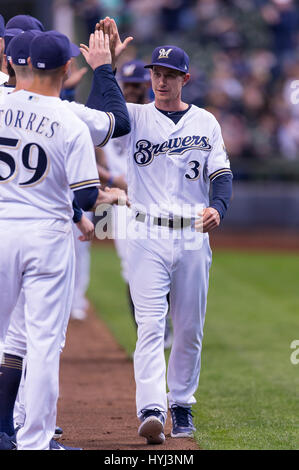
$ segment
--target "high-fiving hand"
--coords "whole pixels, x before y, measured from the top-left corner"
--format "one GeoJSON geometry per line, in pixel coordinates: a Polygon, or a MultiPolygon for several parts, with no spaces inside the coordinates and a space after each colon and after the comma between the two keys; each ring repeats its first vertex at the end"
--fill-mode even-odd
{"type": "Polygon", "coordinates": [[[98,67],[105,64],[111,64],[112,60],[109,42],[110,42],[109,35],[105,33],[101,30],[97,30],[90,35],[89,42],[89,46],[83,45],[85,44],[80,44],[80,50],[86,61],[94,71],[98,67]]]}
{"type": "Polygon", "coordinates": [[[99,21],[96,25],[96,30],[105,32],[103,33],[109,35],[110,43],[110,47],[112,59],[112,68],[115,69],[117,60],[127,47],[129,43],[133,40],[132,36],[127,37],[123,42],[121,41],[118,30],[115,20],[109,17],[107,17],[99,21]]]}

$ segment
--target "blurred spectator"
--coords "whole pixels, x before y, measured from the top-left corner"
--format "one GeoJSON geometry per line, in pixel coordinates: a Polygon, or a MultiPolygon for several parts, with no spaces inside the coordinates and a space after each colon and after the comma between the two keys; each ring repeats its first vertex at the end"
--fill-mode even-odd
{"type": "Polygon", "coordinates": [[[93,31],[94,33],[95,26],[99,19],[104,16],[104,12],[101,6],[101,2],[98,0],[70,0],[70,4],[74,7],[76,14],[81,17],[84,21],[87,31],[87,38],[93,31]]]}
{"type": "Polygon", "coordinates": [[[191,7],[196,3],[192,0],[165,0],[161,2],[160,19],[161,17],[161,27],[163,31],[168,32],[172,32],[176,33],[180,31],[183,31],[191,27],[194,27],[194,17],[191,12],[191,7]]]}
{"type": "Polygon", "coordinates": [[[298,133],[299,125],[299,119],[293,118],[289,115],[286,115],[284,120],[282,121],[278,131],[278,139],[280,151],[283,156],[289,160],[293,160],[298,159],[299,151],[299,131],[298,133]]]}
{"type": "Polygon", "coordinates": [[[273,51],[280,61],[290,56],[294,56],[294,52],[296,45],[298,35],[299,23],[299,16],[298,7],[293,0],[272,0],[271,2],[267,2],[261,11],[262,15],[272,34],[272,45],[273,51]]]}

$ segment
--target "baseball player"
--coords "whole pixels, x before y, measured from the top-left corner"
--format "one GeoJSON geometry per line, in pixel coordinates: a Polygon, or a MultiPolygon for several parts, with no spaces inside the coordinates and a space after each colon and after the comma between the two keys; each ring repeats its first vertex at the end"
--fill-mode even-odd
{"type": "Polygon", "coordinates": [[[40,31],[44,31],[44,27],[40,21],[36,18],[29,15],[16,15],[9,20],[6,25],[4,36],[3,35],[5,45],[3,67],[10,77],[6,81],[8,86],[15,87],[15,77],[13,69],[10,66],[9,62],[6,58],[6,53],[9,43],[13,37],[17,36],[19,33],[30,30],[40,31]]]}
{"type": "MultiPolygon", "coordinates": [[[[22,290],[12,316],[6,339],[4,350],[6,354],[11,354],[23,358],[23,367],[22,376],[17,397],[15,401],[13,416],[16,430],[23,424],[25,419],[25,414],[23,394],[24,382],[24,377],[26,373],[26,335],[24,315],[25,302],[23,289],[22,290]],[[17,336],[18,341],[14,340],[17,336]]],[[[14,90],[28,89],[32,84],[33,76],[32,71],[27,64],[27,59],[29,56],[30,43],[35,36],[42,33],[39,31],[31,30],[25,32],[18,36],[15,40],[10,42],[7,49],[8,53],[13,45],[13,57],[9,57],[12,69],[14,70],[17,81],[16,88],[6,87],[0,87],[0,95],[6,95],[14,90]]],[[[79,216],[80,220],[74,217],[72,227],[76,227],[76,237],[74,240],[75,244],[79,244],[84,245],[83,241],[90,244],[89,240],[94,236],[94,227],[91,221],[79,209],[79,216]]],[[[63,432],[61,428],[56,427],[54,437],[59,439],[63,432]]],[[[100,112],[94,115],[96,122],[100,122],[102,117],[100,112]]],[[[9,416],[11,416],[11,407],[6,407],[9,416]]],[[[11,399],[13,404],[14,399],[12,394],[11,399]]],[[[17,385],[14,392],[17,393],[17,385]]],[[[79,52],[75,48],[75,53],[79,52]]],[[[77,272],[77,262],[76,264],[76,274],[77,272]]]]}
{"type": "MultiPolygon", "coordinates": [[[[191,437],[195,431],[191,408],[196,401],[194,396],[199,380],[202,343],[210,269],[212,257],[209,241],[209,232],[219,226],[230,201],[232,190],[232,175],[219,124],[213,115],[205,110],[183,102],[181,98],[182,89],[190,80],[188,55],[181,49],[173,45],[163,45],[154,49],[150,65],[152,87],[155,97],[155,102],[143,105],[127,104],[131,121],[131,132],[128,138],[128,193],[135,219],[128,242],[128,273],[130,289],[135,309],[135,316],[138,326],[138,337],[134,357],[137,415],[140,420],[139,435],[145,438],[149,444],[161,444],[165,441],[164,428],[168,407],[171,411],[172,425],[171,437],[191,437]],[[166,367],[163,346],[165,319],[168,307],[166,297],[170,293],[170,312],[173,324],[174,336],[167,373],[168,395],[166,391],[166,367]]],[[[110,27],[116,44],[120,42],[114,21],[110,20],[110,27]]]]}
{"type": "MultiPolygon", "coordinates": [[[[3,252],[0,275],[4,296],[0,307],[1,341],[5,338],[10,315],[17,301],[20,290],[24,290],[26,301],[25,318],[27,338],[27,366],[25,386],[26,419],[24,425],[17,434],[18,449],[48,449],[51,445],[56,419],[56,405],[58,389],[58,371],[60,350],[71,305],[73,280],[73,240],[70,224],[72,209],[68,187],[74,190],[81,206],[88,210],[100,202],[114,203],[123,193],[115,189],[105,193],[95,188],[99,185],[93,147],[88,128],[58,99],[63,79],[71,56],[69,40],[58,32],[48,32],[33,40],[30,55],[34,72],[33,84],[28,91],[19,91],[8,95],[1,109],[1,126],[0,137],[3,148],[1,155],[1,177],[3,202],[0,206],[1,218],[0,235],[3,252]],[[6,228],[8,222],[12,230],[8,235],[6,228]],[[11,127],[10,118],[17,125],[11,127]]],[[[8,382],[10,366],[15,371],[20,365],[19,357],[4,354],[1,371],[1,413],[10,393],[8,382]]],[[[109,46],[107,38],[100,35],[103,63],[109,63],[109,46]]],[[[102,141],[111,127],[111,116],[106,115],[102,128],[102,141]]],[[[2,445],[8,436],[2,431],[0,438],[2,445]]],[[[63,446],[55,448],[61,450],[63,446]]]]}
{"type": "MultiPolygon", "coordinates": [[[[96,76],[94,80],[100,80],[102,84],[108,75],[109,80],[108,84],[110,88],[115,88],[115,95],[108,95],[109,101],[106,103],[107,109],[112,109],[115,117],[115,129],[111,128],[111,119],[112,115],[106,115],[98,111],[89,109],[76,103],[72,103],[64,102],[64,104],[72,108],[78,116],[86,122],[90,131],[94,144],[105,143],[110,135],[125,133],[127,126],[123,127],[123,122],[125,102],[120,92],[112,73],[111,66],[109,72],[106,65],[99,66],[99,51],[96,41],[90,41],[90,45],[89,52],[86,56],[87,61],[95,71],[96,76]],[[103,133],[103,120],[110,122],[105,138],[101,137],[103,133]]],[[[6,338],[4,350],[6,354],[12,354],[20,358],[24,357],[26,349],[26,336],[24,326],[21,316],[21,312],[24,312],[24,296],[22,291],[12,316],[8,332],[6,338]]],[[[9,50],[13,48],[11,62],[16,72],[17,82],[17,89],[30,86],[31,80],[29,69],[26,65],[28,53],[26,49],[26,42],[32,39],[32,35],[38,33],[35,31],[26,31],[13,40],[9,46],[9,50]]],[[[22,391],[24,384],[23,378],[20,387],[20,393],[14,409],[14,417],[18,426],[24,422],[24,401],[22,391]]],[[[93,234],[93,224],[83,215],[80,221],[76,224],[85,235],[79,239],[90,239],[89,235],[91,232],[89,223],[92,227],[93,234]]],[[[4,407],[11,423],[12,423],[12,407],[6,402],[4,407]]],[[[16,376],[14,386],[15,394],[18,389],[19,377],[16,376]]],[[[61,429],[56,428],[54,437],[58,438],[61,434],[61,429]],[[57,436],[57,429],[59,433],[57,436]]],[[[63,348],[65,339],[64,338],[61,348],[63,348]]],[[[12,424],[7,428],[12,430],[12,424]]],[[[14,403],[12,397],[10,403],[14,403]]]]}

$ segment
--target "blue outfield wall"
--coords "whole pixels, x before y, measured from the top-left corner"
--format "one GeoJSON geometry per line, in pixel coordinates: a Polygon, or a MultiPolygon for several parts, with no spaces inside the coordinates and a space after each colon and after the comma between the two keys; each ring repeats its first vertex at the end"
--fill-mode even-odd
{"type": "Polygon", "coordinates": [[[223,222],[223,227],[230,228],[241,228],[274,227],[285,229],[299,229],[299,183],[291,182],[267,182],[233,181],[233,198],[229,209],[223,222]]]}

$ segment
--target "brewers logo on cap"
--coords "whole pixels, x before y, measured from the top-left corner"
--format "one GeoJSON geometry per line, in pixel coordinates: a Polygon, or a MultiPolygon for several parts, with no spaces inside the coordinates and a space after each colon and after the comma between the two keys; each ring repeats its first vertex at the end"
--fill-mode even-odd
{"type": "Polygon", "coordinates": [[[135,59],[127,62],[123,65],[120,71],[119,78],[122,82],[127,83],[131,82],[132,83],[139,83],[148,82],[150,79],[150,75],[148,71],[144,68],[145,64],[143,61],[135,59]]]}
{"type": "Polygon", "coordinates": [[[136,68],[136,65],[134,64],[128,64],[123,67],[123,75],[128,77],[129,76],[133,75],[134,72],[136,68]]]}
{"type": "Polygon", "coordinates": [[[151,68],[156,65],[158,66],[162,66],[166,67],[186,73],[188,73],[189,67],[189,58],[185,51],[177,46],[171,45],[166,45],[162,46],[159,46],[155,48],[152,54],[152,63],[145,65],[145,68],[151,68]]]}
{"type": "Polygon", "coordinates": [[[160,59],[164,58],[168,59],[168,56],[172,50],[172,49],[165,50],[164,48],[163,48],[159,50],[159,54],[158,59],[160,59]]]}

